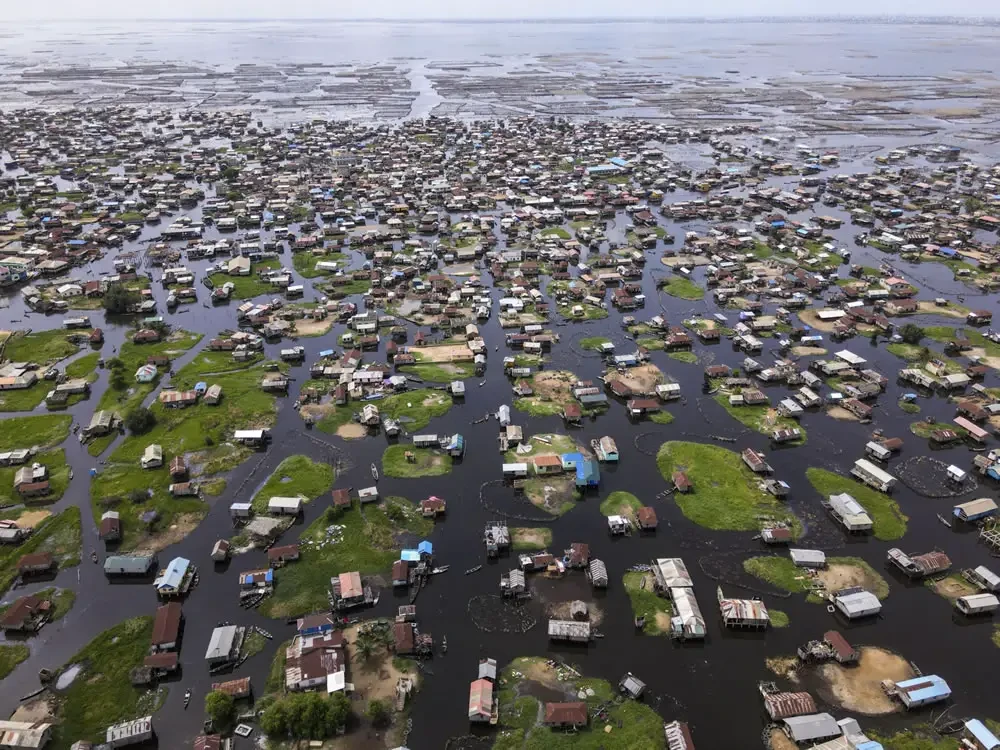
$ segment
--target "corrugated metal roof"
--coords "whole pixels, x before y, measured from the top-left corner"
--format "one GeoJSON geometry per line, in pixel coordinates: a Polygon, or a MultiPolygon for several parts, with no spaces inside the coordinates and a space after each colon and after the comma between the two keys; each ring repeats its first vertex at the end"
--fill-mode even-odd
{"type": "Polygon", "coordinates": [[[767,695],[764,700],[765,708],[771,718],[777,720],[809,714],[814,714],[817,709],[814,699],[808,692],[784,692],[767,695]]]}

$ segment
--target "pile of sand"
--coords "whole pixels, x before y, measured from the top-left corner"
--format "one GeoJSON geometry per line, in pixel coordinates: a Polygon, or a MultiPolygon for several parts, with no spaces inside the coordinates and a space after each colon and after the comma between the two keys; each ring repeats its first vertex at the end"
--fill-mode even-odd
{"type": "Polygon", "coordinates": [[[821,665],[817,670],[826,685],[820,691],[826,694],[824,698],[846,710],[871,715],[887,714],[901,710],[901,705],[893,700],[882,691],[881,682],[887,679],[897,682],[913,678],[915,674],[906,659],[887,650],[871,647],[861,647],[859,663],[855,666],[845,667],[833,662],[821,665]]]}

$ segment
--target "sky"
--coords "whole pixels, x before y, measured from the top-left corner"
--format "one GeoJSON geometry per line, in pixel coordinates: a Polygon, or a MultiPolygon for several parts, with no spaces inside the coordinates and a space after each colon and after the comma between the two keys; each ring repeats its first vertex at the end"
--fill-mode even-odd
{"type": "Polygon", "coordinates": [[[398,19],[445,18],[451,19],[633,17],[804,15],[856,14],[861,15],[1000,15],[1000,4],[995,0],[840,0],[832,3],[827,0],[700,0],[694,3],[671,0],[632,0],[622,3],[605,0],[505,0],[498,2],[459,0],[279,0],[129,0],[38,0],[32,4],[3,0],[5,21],[16,20],[130,19],[141,18],[211,19],[290,18],[360,19],[365,18],[398,19]]]}

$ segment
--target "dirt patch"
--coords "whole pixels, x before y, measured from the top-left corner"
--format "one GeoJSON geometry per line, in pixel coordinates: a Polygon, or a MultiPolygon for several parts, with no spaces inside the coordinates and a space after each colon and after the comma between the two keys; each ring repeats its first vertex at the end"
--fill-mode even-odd
{"type": "Polygon", "coordinates": [[[835,406],[827,407],[826,413],[828,416],[841,421],[848,421],[857,422],[861,420],[854,414],[843,407],[835,406]]]}
{"type": "Polygon", "coordinates": [[[21,704],[10,717],[10,721],[28,722],[51,721],[55,718],[55,703],[50,692],[45,692],[36,698],[21,704]]]}
{"type": "Polygon", "coordinates": [[[366,705],[369,701],[377,699],[385,701],[390,705],[394,705],[396,684],[400,677],[409,675],[419,680],[415,672],[402,672],[394,665],[392,655],[385,650],[380,650],[367,660],[362,657],[353,646],[357,639],[358,625],[345,629],[344,634],[345,642],[349,644],[349,667],[348,678],[354,685],[354,698],[362,700],[366,705]]]}
{"type": "Polygon", "coordinates": [[[571,387],[577,379],[572,373],[562,372],[539,372],[532,378],[532,386],[538,397],[561,403],[565,403],[572,399],[571,387]]]}
{"type": "MultiPolygon", "coordinates": [[[[571,608],[572,602],[570,601],[552,603],[546,606],[546,611],[550,618],[565,620],[571,620],[575,619],[572,615],[571,608]]],[[[588,616],[587,620],[593,625],[598,625],[604,620],[604,610],[592,601],[585,602],[588,608],[588,616]]],[[[668,629],[669,627],[669,617],[668,619],[668,629]]]]}
{"type": "Polygon", "coordinates": [[[929,587],[937,594],[949,600],[953,601],[963,596],[972,595],[978,591],[963,579],[957,576],[949,576],[929,584],[929,587]]]}
{"type": "Polygon", "coordinates": [[[791,348],[791,353],[797,356],[803,357],[812,356],[821,356],[827,354],[828,350],[822,347],[804,346],[796,346],[791,348]]]}
{"type": "Polygon", "coordinates": [[[149,536],[137,545],[137,549],[152,552],[158,552],[185,539],[199,525],[205,514],[201,513],[184,513],[177,516],[174,523],[168,527],[149,536]]]}
{"type": "Polygon", "coordinates": [[[294,321],[296,335],[303,336],[317,336],[325,334],[331,330],[333,326],[333,321],[331,318],[323,319],[314,319],[306,318],[294,321]]]}
{"type": "Polygon", "coordinates": [[[671,631],[671,618],[669,614],[664,612],[657,612],[655,615],[655,623],[660,632],[666,633],[671,631]]]}
{"type": "Polygon", "coordinates": [[[856,666],[846,668],[836,663],[822,664],[817,671],[826,685],[820,691],[827,693],[826,699],[846,710],[871,715],[880,715],[901,711],[901,705],[888,697],[881,688],[881,681],[888,679],[898,682],[912,678],[915,674],[906,659],[887,650],[871,647],[861,647],[860,660],[856,666]]]}
{"type": "Polygon", "coordinates": [[[825,321],[820,319],[815,310],[809,309],[798,312],[798,317],[801,322],[811,327],[824,332],[832,332],[838,321],[825,321]]]}
{"type": "Polygon", "coordinates": [[[426,362],[436,363],[458,361],[469,361],[473,360],[473,354],[465,342],[460,343],[435,345],[429,346],[413,347],[411,351],[416,359],[417,363],[426,362]]]}
{"type": "Polygon", "coordinates": [[[980,362],[994,369],[1000,370],[1000,357],[988,356],[985,349],[981,347],[974,347],[965,354],[969,357],[978,357],[980,362]]]}
{"type": "Polygon", "coordinates": [[[554,689],[561,689],[560,681],[556,670],[545,661],[532,661],[528,666],[520,670],[526,679],[554,689]]]}
{"type": "Polygon", "coordinates": [[[824,585],[827,591],[833,592],[850,587],[859,586],[871,591],[878,589],[878,582],[873,580],[867,571],[857,566],[848,564],[831,564],[825,569],[816,571],[816,576],[824,585]]]}
{"type": "Polygon", "coordinates": [[[575,503],[575,479],[567,477],[552,476],[541,478],[526,488],[526,494],[530,502],[536,507],[554,514],[560,514],[566,510],[567,506],[575,503]]]}
{"type": "Polygon", "coordinates": [[[551,538],[551,533],[549,529],[539,528],[522,528],[513,530],[513,541],[538,547],[540,549],[546,548],[551,538]]]}
{"type": "Polygon", "coordinates": [[[666,266],[672,268],[683,266],[693,267],[709,265],[711,261],[707,256],[701,255],[697,255],[679,254],[681,255],[665,256],[661,258],[661,262],[666,266]]]}
{"type": "Polygon", "coordinates": [[[663,383],[666,379],[663,373],[654,365],[649,364],[627,369],[623,372],[612,372],[607,374],[606,378],[607,382],[616,381],[621,382],[637,394],[654,394],[656,385],[663,383]]]}
{"type": "Polygon", "coordinates": [[[28,528],[33,529],[38,526],[41,522],[53,514],[47,510],[35,510],[33,511],[24,511],[16,520],[17,525],[22,528],[28,528]]]}
{"type": "Polygon", "coordinates": [[[930,301],[918,301],[918,312],[962,319],[965,320],[967,315],[967,310],[963,308],[957,308],[949,306],[939,306],[930,301]]]}
{"type": "Polygon", "coordinates": [[[338,427],[335,434],[340,437],[346,439],[360,439],[366,437],[367,433],[367,430],[365,426],[354,422],[350,422],[338,427]]]}
{"type": "Polygon", "coordinates": [[[765,660],[766,667],[779,677],[784,677],[796,681],[796,671],[800,664],[799,660],[795,657],[773,657],[765,660]]]}
{"type": "Polygon", "coordinates": [[[772,729],[770,733],[770,744],[771,750],[798,750],[797,745],[780,729],[772,729]]]}

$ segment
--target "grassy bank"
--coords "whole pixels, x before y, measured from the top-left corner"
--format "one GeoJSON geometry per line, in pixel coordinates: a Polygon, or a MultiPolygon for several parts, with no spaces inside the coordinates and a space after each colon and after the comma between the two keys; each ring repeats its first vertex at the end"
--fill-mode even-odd
{"type": "Polygon", "coordinates": [[[332,488],[335,478],[335,471],[331,465],[314,461],[305,455],[295,455],[284,459],[258,491],[254,495],[251,502],[256,513],[267,513],[269,499],[276,496],[285,497],[303,496],[305,502],[309,502],[325,494],[332,488]]]}
{"type": "Polygon", "coordinates": [[[20,448],[29,448],[34,446],[45,447],[51,447],[63,442],[69,435],[72,417],[64,414],[50,414],[37,416],[11,417],[3,420],[3,428],[0,432],[0,451],[8,451],[20,448]]]}
{"type": "Polygon", "coordinates": [[[670,481],[674,471],[684,471],[694,486],[690,493],[674,493],[674,499],[686,517],[703,527],[715,530],[755,530],[760,528],[763,516],[790,523],[797,536],[801,523],[775,498],[757,488],[758,479],[743,463],[739,454],[717,446],[686,442],[666,442],[657,453],[657,464],[664,479],[670,481]]]}
{"type": "MultiPolygon", "coordinates": [[[[76,596],[74,591],[67,589],[62,589],[51,587],[34,593],[34,595],[44,600],[50,601],[53,606],[48,621],[49,623],[57,621],[67,614],[75,602],[76,596]]],[[[0,607],[0,617],[9,609],[10,605],[0,607]]]]}
{"type": "Polygon", "coordinates": [[[600,505],[600,512],[605,516],[618,515],[633,516],[638,510],[642,506],[642,502],[634,495],[628,492],[620,491],[616,491],[611,493],[600,505]]]}
{"type": "Polygon", "coordinates": [[[208,276],[216,287],[220,287],[228,282],[234,284],[231,298],[243,300],[267,294],[278,294],[282,291],[269,281],[265,281],[257,274],[264,269],[277,269],[281,267],[280,259],[270,258],[260,262],[253,263],[250,275],[244,276],[232,276],[226,273],[218,273],[208,276]]]}
{"type": "Polygon", "coordinates": [[[768,612],[770,619],[771,626],[777,628],[785,628],[790,626],[790,618],[785,612],[771,608],[768,608],[768,612]]]}
{"type": "Polygon", "coordinates": [[[428,389],[419,389],[390,396],[380,401],[376,402],[382,414],[402,422],[408,431],[419,430],[427,426],[433,418],[442,416],[448,412],[452,405],[452,398],[444,392],[428,389]]]}
{"type": "Polygon", "coordinates": [[[67,662],[66,666],[82,664],[83,670],[63,693],[59,713],[60,721],[56,726],[53,745],[62,749],[79,738],[102,743],[108,725],[157,711],[165,698],[166,688],[154,691],[133,687],[129,679],[130,669],[141,664],[147,652],[152,632],[153,617],[145,616],[127,620],[103,632],[67,662]]]}
{"type": "Polygon", "coordinates": [[[512,549],[519,552],[538,551],[548,549],[551,545],[553,536],[551,528],[540,527],[530,528],[520,527],[510,528],[512,549]]]}
{"type": "Polygon", "coordinates": [[[668,599],[661,597],[655,593],[653,587],[654,579],[652,573],[634,572],[627,572],[623,577],[623,583],[632,605],[632,610],[635,617],[645,617],[643,632],[648,635],[665,635],[669,633],[670,629],[671,605],[668,599]]]}
{"type": "Polygon", "coordinates": [[[403,498],[389,497],[382,502],[339,512],[330,508],[307,528],[300,537],[301,559],[277,570],[275,592],[261,605],[261,611],[268,617],[283,618],[329,609],[327,594],[330,578],[342,572],[358,570],[364,575],[387,574],[392,563],[397,559],[401,546],[398,536],[405,531],[420,539],[430,533],[434,523],[421,517],[416,506],[403,498]],[[328,531],[333,526],[342,527],[332,533],[337,542],[329,542],[328,531]]]}
{"type": "Polygon", "coordinates": [[[388,447],[382,455],[382,471],[387,477],[408,478],[438,476],[450,473],[452,469],[452,456],[440,449],[418,448],[410,444],[404,445],[397,444],[388,447]],[[408,453],[413,457],[412,462],[405,457],[408,453]]]}
{"type": "Polygon", "coordinates": [[[660,287],[663,291],[672,296],[691,301],[704,299],[704,290],[695,283],[681,276],[672,276],[660,287]]]}
{"type": "MultiPolygon", "coordinates": [[[[797,567],[790,558],[781,556],[764,556],[747,559],[742,565],[746,572],[779,588],[788,592],[809,594],[808,601],[818,603],[823,600],[812,592],[811,581],[813,580],[806,569],[797,567]]],[[[853,568],[856,572],[855,578],[859,581],[863,579],[865,588],[882,600],[889,595],[889,583],[863,559],[856,557],[827,557],[827,570],[838,568],[853,568]]],[[[819,574],[821,580],[824,574],[821,570],[819,574]]]]}
{"type": "Polygon", "coordinates": [[[54,385],[51,381],[40,380],[29,388],[16,390],[7,390],[0,392],[0,412],[12,412],[31,411],[40,405],[54,385]]]}
{"type": "Polygon", "coordinates": [[[29,657],[30,651],[27,645],[21,644],[0,644],[0,681],[12,673],[17,666],[29,657]]]}
{"type": "Polygon", "coordinates": [[[677,361],[688,364],[696,364],[698,360],[697,355],[691,351],[675,351],[673,352],[669,352],[667,356],[677,361]]]}
{"type": "Polygon", "coordinates": [[[658,424],[671,424],[676,418],[669,412],[664,410],[660,410],[648,415],[648,420],[658,424]]]}
{"type": "Polygon", "coordinates": [[[847,493],[854,497],[866,510],[873,519],[873,532],[876,538],[885,541],[892,541],[900,538],[906,533],[908,517],[902,513],[897,503],[888,496],[851,479],[823,469],[809,468],[806,473],[808,479],[816,491],[826,499],[833,494],[847,493]]]}
{"type": "Polygon", "coordinates": [[[436,383],[449,383],[456,380],[462,380],[472,377],[475,372],[475,366],[473,362],[457,361],[459,362],[441,363],[424,362],[398,368],[401,373],[414,375],[425,381],[436,383]]]}
{"type": "Polygon", "coordinates": [[[65,367],[65,373],[67,378],[74,379],[84,378],[92,382],[97,379],[97,367],[101,354],[97,352],[92,352],[76,359],[65,367]]]}
{"type": "MultiPolygon", "coordinates": [[[[49,482],[49,490],[47,494],[28,498],[24,498],[23,502],[29,505],[46,504],[55,502],[62,497],[68,486],[70,468],[66,461],[64,450],[60,448],[37,454],[30,460],[44,465],[47,469],[47,478],[49,482]]],[[[16,504],[22,502],[22,499],[13,486],[17,471],[22,467],[16,466],[0,467],[0,504],[16,504]]]]}
{"type": "Polygon", "coordinates": [[[33,533],[23,544],[16,546],[0,545],[0,593],[6,591],[16,576],[16,562],[22,555],[39,552],[50,552],[62,570],[79,564],[82,542],[80,511],[78,507],[70,507],[57,515],[47,518],[37,525],[33,533]]]}
{"type": "Polygon", "coordinates": [[[46,364],[64,359],[78,351],[78,346],[66,338],[74,333],[78,334],[89,335],[89,331],[77,331],[72,333],[62,329],[53,329],[29,333],[22,331],[16,331],[7,341],[3,351],[4,359],[13,362],[31,362],[39,364],[46,364]]]}
{"type": "Polygon", "coordinates": [[[745,426],[761,434],[769,435],[778,429],[799,429],[801,433],[801,438],[786,444],[793,445],[803,445],[807,439],[806,429],[796,420],[778,415],[774,408],[768,405],[746,406],[734,406],[729,403],[728,394],[715,395],[715,401],[735,419],[745,426]]]}
{"type": "Polygon", "coordinates": [[[611,343],[609,338],[601,336],[594,336],[592,337],[584,337],[579,340],[579,344],[582,349],[594,351],[599,350],[604,344],[611,343]]]}

